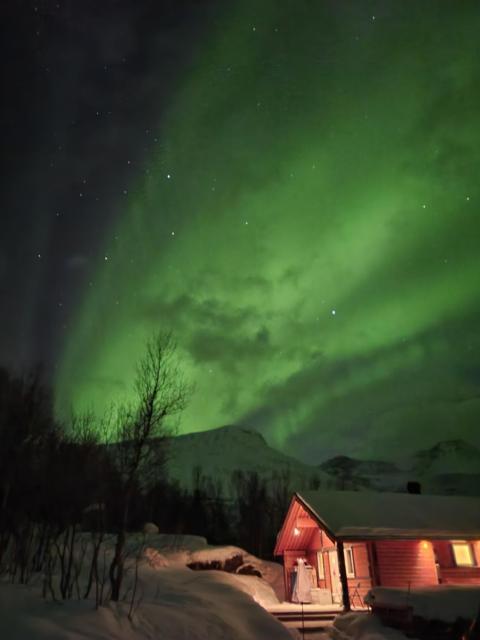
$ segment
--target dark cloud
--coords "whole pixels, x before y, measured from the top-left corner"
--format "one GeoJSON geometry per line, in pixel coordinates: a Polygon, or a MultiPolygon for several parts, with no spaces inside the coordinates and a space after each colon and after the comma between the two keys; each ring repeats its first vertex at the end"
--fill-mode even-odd
{"type": "Polygon", "coordinates": [[[270,440],[275,441],[277,425],[282,415],[291,417],[291,435],[285,434],[288,450],[312,463],[349,451],[355,455],[379,457],[387,455],[398,457],[441,439],[450,439],[458,435],[458,424],[462,425],[462,435],[476,444],[480,444],[479,434],[476,426],[480,400],[479,368],[480,338],[475,328],[480,319],[476,316],[469,318],[470,330],[465,331],[465,320],[440,324],[421,335],[366,355],[328,364],[320,359],[299,371],[281,384],[264,389],[262,400],[254,411],[242,416],[241,423],[258,427],[270,440]],[[471,368],[465,368],[465,361],[471,362],[471,368]]]}

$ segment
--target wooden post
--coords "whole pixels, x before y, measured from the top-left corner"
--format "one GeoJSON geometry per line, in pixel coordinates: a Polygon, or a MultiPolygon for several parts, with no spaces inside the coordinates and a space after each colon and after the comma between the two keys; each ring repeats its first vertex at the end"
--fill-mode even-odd
{"type": "Polygon", "coordinates": [[[381,585],[380,584],[379,569],[377,555],[375,546],[375,542],[371,541],[366,543],[367,547],[368,555],[369,569],[369,573],[372,587],[381,585]]]}
{"type": "Polygon", "coordinates": [[[342,590],[342,594],[343,606],[345,611],[350,611],[350,602],[347,576],[345,562],[343,541],[337,541],[337,550],[339,571],[342,590]]]}

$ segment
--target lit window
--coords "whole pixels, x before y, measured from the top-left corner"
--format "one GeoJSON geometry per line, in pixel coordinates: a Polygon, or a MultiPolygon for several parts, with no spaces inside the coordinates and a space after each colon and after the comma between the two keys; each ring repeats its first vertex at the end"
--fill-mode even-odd
{"type": "Polygon", "coordinates": [[[322,580],[325,578],[324,562],[323,557],[323,553],[321,552],[317,552],[317,560],[318,578],[322,580]]]}
{"type": "Polygon", "coordinates": [[[344,549],[344,553],[346,572],[347,577],[355,577],[354,559],[353,554],[353,547],[348,547],[344,549]]]}
{"type": "Polygon", "coordinates": [[[454,558],[456,566],[475,566],[475,561],[472,550],[471,545],[467,542],[453,542],[452,547],[454,558]]]}

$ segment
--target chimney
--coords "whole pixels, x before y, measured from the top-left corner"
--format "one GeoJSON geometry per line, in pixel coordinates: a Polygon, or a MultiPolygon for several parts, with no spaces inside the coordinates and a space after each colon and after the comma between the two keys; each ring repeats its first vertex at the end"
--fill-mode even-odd
{"type": "Polygon", "coordinates": [[[417,481],[409,481],[408,480],[406,489],[409,494],[421,494],[421,484],[417,481]]]}

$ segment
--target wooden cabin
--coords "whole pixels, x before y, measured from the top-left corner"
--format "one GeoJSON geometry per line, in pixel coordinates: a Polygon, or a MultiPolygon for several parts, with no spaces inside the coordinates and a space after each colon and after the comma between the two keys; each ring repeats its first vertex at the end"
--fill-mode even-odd
{"type": "Polygon", "coordinates": [[[298,557],[306,560],[312,583],[310,603],[325,606],[343,605],[344,609],[363,608],[365,594],[374,586],[384,586],[408,589],[446,583],[451,584],[480,585],[480,499],[467,497],[342,491],[303,491],[294,495],[276,543],[274,555],[283,557],[286,600],[290,600],[298,557]]]}

